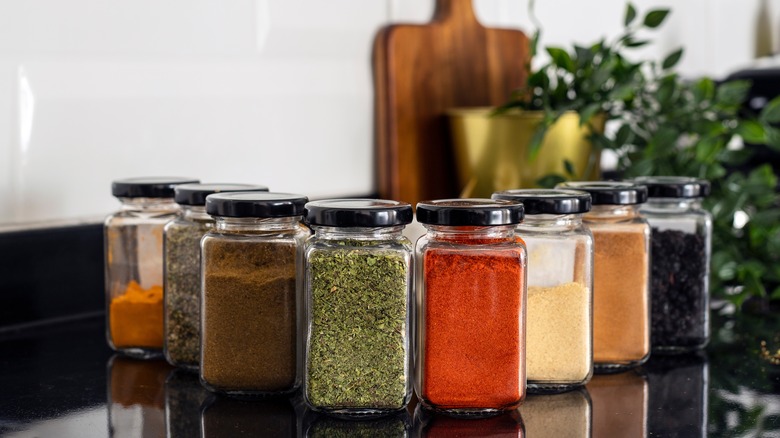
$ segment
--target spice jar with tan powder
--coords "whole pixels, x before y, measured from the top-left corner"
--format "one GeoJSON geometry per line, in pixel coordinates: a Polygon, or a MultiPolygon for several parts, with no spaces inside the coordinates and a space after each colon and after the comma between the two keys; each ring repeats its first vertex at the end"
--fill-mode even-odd
{"type": "Polygon", "coordinates": [[[177,185],[199,182],[195,179],[158,177],[115,180],[112,185],[112,194],[121,201],[121,209],[107,218],[104,225],[106,309],[106,333],[109,346],[115,351],[138,358],[161,357],[163,341],[163,230],[166,223],[175,217],[180,208],[174,201],[174,189],[177,185]]]}
{"type": "Polygon", "coordinates": [[[522,240],[515,235],[515,227],[523,219],[523,205],[516,202],[485,199],[455,199],[422,202],[417,204],[417,218],[428,230],[416,243],[418,322],[418,335],[416,392],[421,403],[426,407],[461,415],[485,415],[515,409],[525,397],[526,387],[525,365],[526,361],[526,250],[522,240]]]}
{"type": "Polygon", "coordinates": [[[216,218],[216,226],[202,238],[201,354],[200,373],[201,381],[209,390],[235,396],[258,396],[292,392],[300,385],[302,296],[303,276],[303,245],[310,232],[301,222],[306,196],[280,193],[238,192],[209,195],[206,199],[206,212],[216,218]]]}
{"type": "Polygon", "coordinates": [[[709,181],[687,177],[656,176],[637,178],[635,182],[648,187],[648,202],[641,207],[640,212],[652,226],[651,250],[652,260],[652,276],[651,286],[652,308],[651,326],[653,351],[661,353],[676,353],[687,352],[703,348],[709,340],[709,284],[712,220],[710,213],[701,207],[701,200],[710,193],[709,181]]]}
{"type": "Polygon", "coordinates": [[[593,273],[593,238],[590,231],[582,225],[582,215],[591,209],[591,196],[586,192],[571,190],[520,189],[503,191],[493,194],[492,198],[522,202],[525,208],[525,220],[517,225],[516,232],[525,242],[528,253],[526,359],[527,385],[529,392],[542,393],[564,392],[585,384],[591,378],[593,366],[593,331],[592,308],[593,273]]]}
{"type": "Polygon", "coordinates": [[[583,221],[591,230],[594,240],[594,283],[593,287],[594,313],[594,368],[596,372],[613,372],[636,366],[646,361],[650,353],[650,297],[649,293],[650,271],[649,246],[650,228],[646,221],[639,215],[638,206],[647,201],[647,188],[628,182],[569,182],[558,185],[562,188],[582,190],[591,194],[593,207],[590,212],[584,214],[583,221]]]}

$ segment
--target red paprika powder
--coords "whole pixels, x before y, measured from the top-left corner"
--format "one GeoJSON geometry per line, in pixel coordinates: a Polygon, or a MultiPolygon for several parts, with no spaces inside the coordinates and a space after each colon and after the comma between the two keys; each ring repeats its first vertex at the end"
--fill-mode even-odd
{"type": "Polygon", "coordinates": [[[418,204],[418,219],[429,231],[417,243],[419,271],[422,277],[420,295],[420,351],[417,392],[424,405],[439,409],[457,411],[490,411],[516,408],[525,396],[525,278],[526,254],[522,240],[514,235],[514,225],[522,220],[522,204],[489,200],[458,200],[454,201],[434,201],[418,204]]]}

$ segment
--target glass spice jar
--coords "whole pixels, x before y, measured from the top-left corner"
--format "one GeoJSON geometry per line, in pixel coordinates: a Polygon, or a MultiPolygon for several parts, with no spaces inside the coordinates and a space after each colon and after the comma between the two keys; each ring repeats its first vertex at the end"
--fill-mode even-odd
{"type": "Polygon", "coordinates": [[[175,217],[180,208],[174,201],[174,187],[185,183],[197,183],[197,180],[181,178],[152,177],[116,180],[112,184],[112,194],[120,200],[121,206],[119,211],[107,217],[104,224],[104,236],[106,307],[106,335],[109,346],[115,351],[138,358],[162,357],[164,324],[163,319],[163,230],[166,223],[175,217]]]}
{"type": "Polygon", "coordinates": [[[300,384],[301,340],[303,245],[310,232],[301,222],[306,196],[282,193],[239,192],[208,195],[206,199],[206,212],[216,218],[216,226],[202,238],[201,352],[200,371],[201,381],[209,390],[235,396],[258,396],[293,392],[300,384]]]}
{"type": "Polygon", "coordinates": [[[420,202],[417,206],[417,219],[428,231],[416,244],[418,320],[418,345],[416,391],[421,403],[426,407],[455,414],[482,415],[515,409],[524,399],[526,383],[525,365],[526,269],[527,257],[523,241],[515,235],[515,227],[523,219],[523,205],[515,202],[485,199],[455,199],[420,202]]]}
{"type": "Polygon", "coordinates": [[[652,348],[654,352],[679,353],[703,348],[709,340],[709,279],[712,227],[712,217],[701,205],[701,200],[710,193],[710,183],[705,180],[685,177],[660,176],[637,178],[634,182],[648,187],[648,202],[639,209],[652,228],[651,243],[652,272],[651,279],[651,296],[652,300],[651,327],[652,348]]]}
{"type": "Polygon", "coordinates": [[[594,368],[596,372],[614,372],[636,366],[646,361],[650,353],[650,297],[649,293],[650,271],[649,249],[650,227],[638,212],[638,205],[647,201],[647,188],[628,182],[570,182],[559,184],[559,188],[582,190],[591,194],[593,207],[583,217],[584,224],[591,230],[594,240],[594,287],[593,292],[594,348],[594,368]]]}
{"type": "Polygon", "coordinates": [[[525,220],[517,225],[516,232],[524,240],[528,252],[526,354],[527,387],[529,392],[544,393],[564,392],[585,384],[591,378],[593,367],[593,330],[592,307],[593,275],[593,238],[591,232],[582,224],[582,215],[591,209],[591,197],[587,192],[567,190],[522,189],[497,192],[492,198],[522,202],[525,210],[525,220]]]}
{"type": "Polygon", "coordinates": [[[268,191],[268,187],[245,184],[183,184],[175,188],[175,201],[182,210],[175,219],[167,223],[164,229],[164,324],[165,328],[164,349],[166,360],[172,365],[194,370],[198,369],[200,349],[200,316],[199,303],[201,287],[200,271],[201,267],[200,246],[201,238],[214,227],[215,220],[206,213],[205,204],[206,196],[216,193],[244,191],[268,191]]]}
{"type": "Polygon", "coordinates": [[[411,205],[397,201],[364,199],[336,199],[311,202],[306,205],[306,219],[315,232],[306,245],[307,335],[304,392],[308,404],[315,410],[350,415],[355,414],[366,415],[387,413],[404,409],[411,396],[411,281],[412,244],[402,233],[405,225],[411,222],[413,215],[411,205]]]}

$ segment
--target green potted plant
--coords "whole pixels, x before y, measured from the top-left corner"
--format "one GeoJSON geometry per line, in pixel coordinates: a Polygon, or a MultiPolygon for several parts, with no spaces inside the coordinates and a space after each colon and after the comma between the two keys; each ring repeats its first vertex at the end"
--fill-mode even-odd
{"type": "MultiPolygon", "coordinates": [[[[768,103],[759,114],[745,114],[742,106],[751,85],[743,81],[717,83],[708,77],[692,81],[683,80],[673,69],[683,55],[683,48],[673,51],[660,62],[649,60],[632,60],[625,54],[632,49],[648,44],[648,40],[640,38],[638,31],[658,28],[670,14],[668,9],[650,10],[641,17],[630,2],[626,8],[623,32],[612,41],[602,40],[587,46],[575,45],[569,49],[546,47],[550,61],[530,74],[526,86],[516,92],[511,101],[497,110],[498,115],[513,111],[534,111],[541,114],[526,149],[525,160],[533,160],[536,155],[545,151],[545,139],[561,118],[575,111],[581,126],[589,126],[590,154],[595,162],[603,149],[610,149],[618,155],[618,172],[625,177],[652,175],[682,175],[710,179],[713,189],[704,206],[714,215],[712,273],[712,291],[738,304],[750,297],[780,300],[780,197],[776,191],[778,179],[768,165],[749,171],[735,170],[736,166],[747,160],[752,152],[750,148],[734,148],[735,141],[764,144],[780,151],[780,129],[773,126],[780,122],[780,96],[768,103]],[[597,129],[603,120],[610,124],[609,134],[597,129]]],[[[592,175],[580,171],[561,157],[563,171],[550,172],[534,182],[540,186],[551,186],[568,179],[586,179],[592,175]]],[[[534,53],[540,36],[537,30],[532,43],[534,53]]]]}

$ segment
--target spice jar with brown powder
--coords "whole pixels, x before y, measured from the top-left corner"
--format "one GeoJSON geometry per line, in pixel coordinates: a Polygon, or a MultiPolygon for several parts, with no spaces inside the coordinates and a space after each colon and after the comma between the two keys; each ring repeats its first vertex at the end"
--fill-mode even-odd
{"type": "Polygon", "coordinates": [[[303,245],[310,232],[301,222],[306,196],[280,193],[239,192],[209,195],[206,199],[206,212],[215,217],[217,226],[202,239],[201,353],[200,380],[209,390],[235,396],[258,396],[292,392],[300,385],[303,245]]]}
{"type": "Polygon", "coordinates": [[[589,230],[582,224],[582,215],[591,209],[591,196],[586,192],[571,190],[520,189],[503,191],[493,194],[492,198],[522,202],[525,208],[525,220],[516,227],[516,233],[525,241],[528,253],[527,298],[526,366],[528,391],[538,393],[564,392],[585,384],[591,378],[593,366],[593,331],[592,308],[593,273],[593,238],[589,230]]]}
{"type": "Polygon", "coordinates": [[[627,182],[569,182],[558,185],[562,188],[581,190],[591,193],[593,208],[583,216],[584,224],[590,228],[594,239],[594,283],[593,287],[594,313],[594,368],[596,372],[612,372],[636,366],[646,361],[650,353],[650,297],[649,292],[650,270],[649,248],[650,226],[639,214],[638,205],[647,201],[647,188],[627,182]]]}
{"type": "Polygon", "coordinates": [[[267,187],[244,184],[186,184],[175,187],[175,200],[182,210],[178,217],[167,224],[164,230],[164,324],[165,328],[164,349],[166,360],[172,365],[196,370],[199,364],[200,336],[200,314],[199,305],[201,286],[200,268],[201,270],[200,243],[203,236],[214,227],[214,218],[206,213],[205,199],[209,194],[242,191],[268,191],[267,187]]]}
{"type": "Polygon", "coordinates": [[[175,217],[180,208],[174,201],[174,189],[177,185],[199,182],[192,179],[163,177],[120,179],[112,183],[112,194],[121,201],[121,209],[107,218],[104,225],[106,316],[106,335],[109,346],[115,351],[137,358],[162,357],[163,340],[163,230],[166,223],[175,217]]]}

